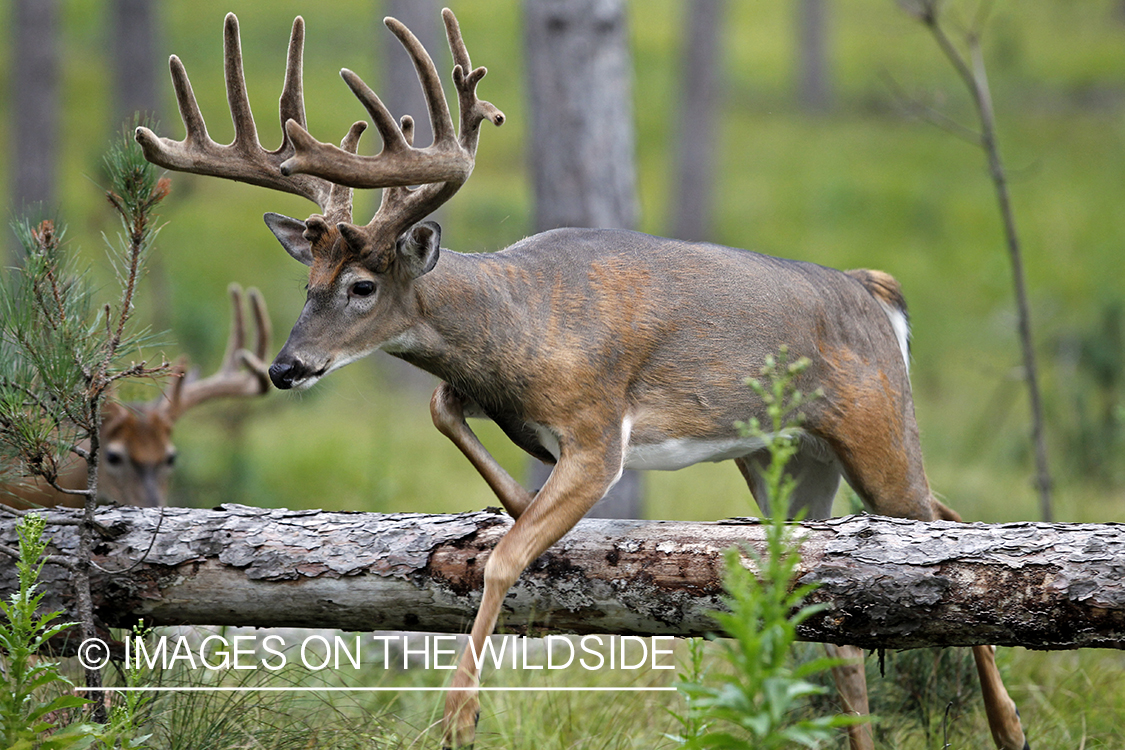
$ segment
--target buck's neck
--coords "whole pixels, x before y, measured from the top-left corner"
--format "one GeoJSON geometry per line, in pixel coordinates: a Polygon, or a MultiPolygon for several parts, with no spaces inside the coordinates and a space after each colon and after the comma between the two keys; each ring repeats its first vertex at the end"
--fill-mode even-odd
{"type": "Polygon", "coordinates": [[[543,315],[545,288],[552,286],[542,272],[531,271],[510,261],[506,253],[462,254],[444,250],[435,268],[415,281],[411,303],[416,321],[406,332],[384,348],[389,353],[405,360],[451,383],[471,395],[488,400],[487,393],[518,387],[528,362],[539,345],[543,330],[535,321],[543,315]]]}

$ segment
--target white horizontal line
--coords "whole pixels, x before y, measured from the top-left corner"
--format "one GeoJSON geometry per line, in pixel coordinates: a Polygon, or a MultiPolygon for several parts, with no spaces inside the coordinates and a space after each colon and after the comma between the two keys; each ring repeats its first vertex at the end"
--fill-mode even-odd
{"type": "MultiPolygon", "coordinates": [[[[149,687],[139,686],[137,687],[105,687],[97,688],[77,687],[75,692],[441,692],[453,690],[453,687],[281,687],[193,686],[175,687],[155,686],[149,687]]],[[[481,692],[672,692],[678,689],[674,687],[479,687],[474,689],[481,692]]]]}

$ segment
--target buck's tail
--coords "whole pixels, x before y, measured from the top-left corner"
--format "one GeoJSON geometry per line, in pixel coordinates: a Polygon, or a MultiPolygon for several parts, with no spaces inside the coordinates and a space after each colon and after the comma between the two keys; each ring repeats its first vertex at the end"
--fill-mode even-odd
{"type": "Polygon", "coordinates": [[[892,276],[882,271],[863,269],[847,271],[847,274],[858,280],[880,304],[889,318],[907,368],[909,371],[910,337],[910,330],[908,310],[899,282],[892,276]]]}

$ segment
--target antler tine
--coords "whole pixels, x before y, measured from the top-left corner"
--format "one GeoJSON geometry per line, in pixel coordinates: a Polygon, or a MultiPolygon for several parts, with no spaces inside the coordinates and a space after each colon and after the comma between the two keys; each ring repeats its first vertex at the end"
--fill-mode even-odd
{"type": "Polygon", "coordinates": [[[228,293],[231,299],[231,327],[223,357],[220,371],[231,370],[231,366],[236,364],[238,352],[245,348],[246,336],[242,289],[239,285],[233,283],[228,286],[228,293]]]}
{"type": "MultiPolygon", "coordinates": [[[[351,221],[352,217],[353,189],[349,186],[336,183],[331,183],[326,203],[321,206],[327,222],[331,224],[351,221]]],[[[357,153],[360,137],[367,127],[367,123],[363,121],[356,121],[350,128],[341,143],[341,150],[353,154],[357,153]]]]}
{"type": "Polygon", "coordinates": [[[170,373],[171,377],[170,382],[163,392],[154,402],[154,407],[161,412],[171,421],[175,421],[182,412],[181,406],[183,390],[187,376],[187,357],[181,355],[173,365],[170,373]]]}
{"type": "Polygon", "coordinates": [[[403,45],[414,62],[427,102],[435,134],[434,144],[423,148],[416,148],[406,143],[402,132],[376,94],[351,71],[342,71],[341,75],[367,110],[384,141],[383,151],[375,156],[350,155],[328,144],[317,141],[296,123],[288,123],[286,130],[296,150],[295,156],[281,165],[285,174],[308,174],[355,188],[385,188],[434,183],[463,184],[472,171],[479,124],[486,119],[500,126],[505,117],[494,105],[476,99],[475,87],[486,71],[482,67],[467,73],[469,59],[455,16],[447,9],[443,13],[450,45],[459,67],[454,69],[454,79],[458,89],[462,131],[459,138],[455,136],[442,88],[431,59],[411,32],[396,19],[385,19],[385,23],[403,45]]]}
{"type": "Polygon", "coordinates": [[[404,24],[392,17],[385,17],[384,24],[398,39],[411,58],[420,82],[432,125],[435,146],[446,143],[455,137],[455,131],[438,72],[430,56],[417,38],[404,24]]]}
{"type": "Polygon", "coordinates": [[[303,17],[297,16],[294,20],[287,56],[286,70],[282,93],[279,102],[280,123],[283,131],[283,138],[287,138],[285,126],[290,119],[305,127],[306,117],[303,95],[303,64],[304,24],[303,17]]]}
{"type": "Polygon", "coordinates": [[[269,354],[269,347],[272,336],[272,328],[264,300],[260,292],[255,288],[249,288],[247,292],[255,324],[255,345],[252,355],[256,362],[251,361],[249,351],[245,352],[242,357],[244,363],[249,364],[256,373],[265,372],[268,381],[268,366],[264,364],[269,354]]]}
{"type": "Polygon", "coordinates": [[[451,9],[445,8],[442,12],[446,33],[454,64],[453,79],[458,92],[461,127],[460,139],[462,147],[475,154],[480,123],[487,120],[498,126],[503,124],[505,116],[500,110],[488,101],[480,100],[476,95],[476,86],[488,71],[484,66],[473,69],[467,48],[463,40],[458,22],[451,9]]]}
{"type": "MultiPolygon", "coordinates": [[[[181,142],[159,137],[148,128],[137,127],[136,137],[149,161],[168,169],[236,180],[305,197],[327,212],[333,185],[313,175],[282,175],[278,166],[295,152],[291,140],[286,136],[278,150],[268,151],[260,145],[246,89],[237,16],[230,12],[224,22],[224,65],[228,103],[235,130],[234,142],[224,146],[211,140],[183,64],[177,56],[170,57],[170,68],[179,109],[187,133],[181,142]]],[[[304,21],[299,15],[294,22],[290,40],[284,85],[279,105],[283,125],[290,120],[303,124],[305,120],[302,80],[304,21]]]]}
{"type": "Polygon", "coordinates": [[[295,148],[295,155],[280,165],[284,175],[306,174],[355,188],[375,188],[413,185],[451,180],[466,180],[471,169],[471,160],[462,151],[448,148],[453,141],[450,128],[440,148],[437,141],[425,149],[414,148],[406,139],[399,125],[378,96],[352,71],[343,69],[341,76],[368,112],[383,141],[383,149],[378,155],[370,156],[351,154],[328,143],[319,142],[295,122],[287,123],[286,131],[295,148]]]}
{"type": "Polygon", "coordinates": [[[224,25],[224,72],[228,104],[235,131],[233,145],[240,150],[249,151],[260,149],[256,128],[247,93],[241,48],[239,28],[236,16],[232,13],[227,13],[224,25]]]}
{"type": "Polygon", "coordinates": [[[246,334],[242,288],[233,283],[228,287],[232,309],[231,331],[221,366],[214,374],[201,380],[192,380],[184,376],[179,384],[174,384],[165,406],[170,419],[175,420],[190,408],[209,400],[225,397],[251,397],[266,393],[269,389],[268,367],[264,361],[268,354],[271,331],[268,316],[263,299],[256,289],[248,290],[251,312],[255,322],[255,339],[254,352],[246,349],[246,334]]]}

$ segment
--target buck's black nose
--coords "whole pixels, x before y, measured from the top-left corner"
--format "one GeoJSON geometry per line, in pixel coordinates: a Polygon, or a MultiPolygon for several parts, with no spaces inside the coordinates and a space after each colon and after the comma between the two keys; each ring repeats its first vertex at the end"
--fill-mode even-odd
{"type": "Polygon", "coordinates": [[[275,361],[269,368],[268,372],[270,379],[276,388],[283,390],[291,389],[297,376],[299,368],[293,363],[275,361]]]}

